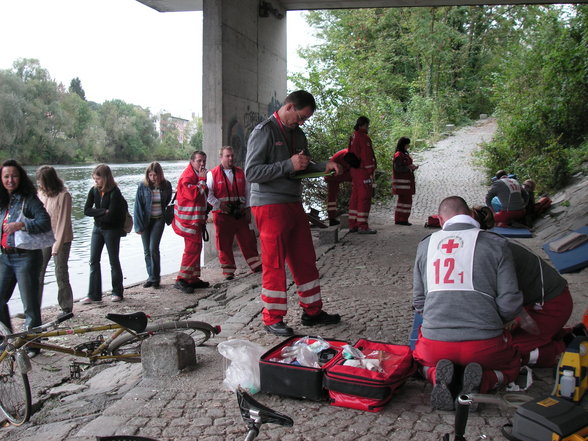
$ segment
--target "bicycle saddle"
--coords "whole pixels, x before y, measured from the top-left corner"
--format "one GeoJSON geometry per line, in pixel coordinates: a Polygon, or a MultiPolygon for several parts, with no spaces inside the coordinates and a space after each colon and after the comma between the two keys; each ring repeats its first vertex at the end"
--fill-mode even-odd
{"type": "Polygon", "coordinates": [[[275,411],[261,404],[255,400],[246,392],[240,388],[239,388],[236,393],[241,414],[245,422],[249,427],[256,423],[259,424],[271,423],[289,427],[293,426],[293,420],[288,416],[275,411]]]}
{"type": "Polygon", "coordinates": [[[118,314],[110,313],[106,315],[106,318],[120,325],[125,328],[129,329],[137,333],[141,333],[145,331],[147,324],[148,318],[146,314],[142,312],[136,312],[129,314],[118,314]]]}

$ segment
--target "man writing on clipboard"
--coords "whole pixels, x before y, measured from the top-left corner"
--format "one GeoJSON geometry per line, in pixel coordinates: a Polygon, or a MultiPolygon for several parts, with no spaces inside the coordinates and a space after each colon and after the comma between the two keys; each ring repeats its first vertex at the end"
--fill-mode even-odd
{"type": "Polygon", "coordinates": [[[332,161],[317,163],[311,162],[306,136],[300,127],[311,117],[316,109],[316,102],[310,93],[301,90],[289,94],[280,108],[255,128],[249,137],[245,167],[246,178],[251,184],[250,203],[260,234],[263,273],[261,298],[264,307],[262,313],[265,329],[270,333],[281,336],[293,335],[293,330],[284,323],[283,319],[287,312],[287,292],[285,264],[287,262],[295,282],[300,304],[304,311],[301,318],[302,325],[337,324],[340,320],[339,314],[328,314],[322,310],[319,275],[316,265],[316,258],[309,225],[302,203],[302,181],[293,177],[299,171],[316,172],[323,171],[341,174],[341,166],[332,161]]]}

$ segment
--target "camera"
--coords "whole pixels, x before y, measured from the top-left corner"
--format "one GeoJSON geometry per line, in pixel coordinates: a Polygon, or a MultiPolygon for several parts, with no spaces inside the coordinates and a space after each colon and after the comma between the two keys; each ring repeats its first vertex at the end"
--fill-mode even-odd
{"type": "Polygon", "coordinates": [[[241,201],[230,201],[232,202],[228,202],[228,214],[234,218],[239,219],[243,216],[243,212],[242,205],[241,201]]]}

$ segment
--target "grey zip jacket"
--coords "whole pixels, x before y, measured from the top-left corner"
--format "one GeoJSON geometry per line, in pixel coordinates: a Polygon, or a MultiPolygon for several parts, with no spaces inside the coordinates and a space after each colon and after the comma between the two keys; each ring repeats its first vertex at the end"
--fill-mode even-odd
{"type": "MultiPolygon", "coordinates": [[[[301,179],[294,178],[295,172],[290,158],[295,153],[303,152],[309,156],[307,138],[299,127],[285,130],[289,139],[287,140],[273,115],[255,127],[248,140],[245,170],[246,180],[251,183],[250,206],[259,206],[284,203],[298,202],[302,201],[302,186],[301,179]]],[[[325,171],[326,163],[311,163],[304,172],[325,171]]]]}
{"type": "Polygon", "coordinates": [[[422,335],[428,339],[451,342],[489,339],[503,334],[503,325],[516,317],[521,309],[523,297],[519,289],[512,255],[507,239],[493,233],[481,231],[472,224],[463,222],[445,225],[443,230],[426,237],[418,246],[413,275],[413,303],[415,310],[423,314],[422,335]],[[434,262],[427,262],[428,254],[442,248],[442,243],[446,244],[448,239],[453,243],[458,243],[462,232],[464,237],[476,237],[471,249],[473,258],[466,259],[463,272],[446,259],[434,262]],[[452,290],[451,286],[458,283],[463,273],[471,275],[469,288],[467,282],[458,289],[452,290]],[[450,283],[442,284],[440,289],[428,288],[428,280],[437,280],[450,283]],[[428,279],[427,270],[432,278],[437,273],[438,279],[428,279]],[[428,248],[430,243],[434,244],[432,251],[428,248]],[[445,242],[439,241],[440,237],[445,237],[445,242]]]}

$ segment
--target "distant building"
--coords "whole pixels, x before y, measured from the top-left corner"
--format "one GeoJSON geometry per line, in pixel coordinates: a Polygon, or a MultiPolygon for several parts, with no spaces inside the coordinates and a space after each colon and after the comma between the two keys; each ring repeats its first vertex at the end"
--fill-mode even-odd
{"type": "Polygon", "coordinates": [[[160,140],[168,132],[175,130],[177,131],[178,142],[183,143],[185,141],[189,141],[190,133],[188,133],[189,127],[189,120],[173,116],[169,113],[160,113],[156,115],[155,124],[159,134],[160,140]]]}

